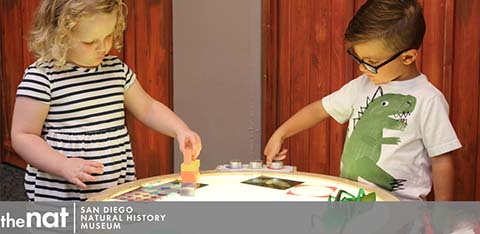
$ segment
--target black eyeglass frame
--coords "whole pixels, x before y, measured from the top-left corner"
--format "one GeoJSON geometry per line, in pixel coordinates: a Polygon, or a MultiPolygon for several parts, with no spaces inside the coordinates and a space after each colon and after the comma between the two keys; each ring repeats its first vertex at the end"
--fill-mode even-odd
{"type": "Polygon", "coordinates": [[[347,48],[347,53],[359,64],[363,65],[366,69],[374,74],[377,74],[379,69],[384,66],[386,65],[395,59],[403,53],[409,50],[410,50],[410,48],[403,50],[395,54],[391,57],[385,61],[380,64],[376,66],[372,65],[368,63],[356,56],[353,52],[353,48],[349,48],[348,50],[347,48]]]}

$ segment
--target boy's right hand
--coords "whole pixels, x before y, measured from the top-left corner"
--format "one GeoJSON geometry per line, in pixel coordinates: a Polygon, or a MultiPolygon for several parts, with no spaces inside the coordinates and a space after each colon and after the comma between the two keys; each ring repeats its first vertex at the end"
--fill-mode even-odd
{"type": "Polygon", "coordinates": [[[283,142],[280,137],[278,137],[274,135],[272,135],[272,136],[267,143],[265,147],[264,154],[266,157],[266,163],[269,167],[272,162],[272,160],[282,160],[286,158],[287,149],[284,149],[280,152],[281,147],[283,142]]]}
{"type": "Polygon", "coordinates": [[[102,163],[96,161],[92,161],[86,160],[79,158],[66,158],[65,162],[62,169],[62,176],[70,182],[82,188],[86,188],[88,186],[82,182],[89,181],[94,181],[97,179],[90,174],[94,173],[99,174],[103,174],[104,170],[103,169],[104,167],[102,163]]]}

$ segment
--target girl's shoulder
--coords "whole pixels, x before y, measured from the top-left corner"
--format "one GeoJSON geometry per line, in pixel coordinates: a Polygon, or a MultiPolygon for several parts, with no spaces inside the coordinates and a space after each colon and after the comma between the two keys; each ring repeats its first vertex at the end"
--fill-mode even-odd
{"type": "Polygon", "coordinates": [[[124,63],[118,56],[112,55],[106,55],[103,60],[102,63],[102,65],[109,64],[124,64],[124,63]]]}
{"type": "Polygon", "coordinates": [[[60,75],[71,72],[75,70],[71,65],[66,64],[62,66],[57,66],[53,60],[49,61],[44,61],[38,60],[29,65],[25,70],[25,75],[31,74],[32,73],[39,74],[43,75],[47,77],[51,77],[53,75],[60,75]]]}
{"type": "Polygon", "coordinates": [[[110,61],[117,62],[123,62],[118,56],[114,55],[106,54],[108,55],[104,55],[106,56],[104,57],[102,62],[106,62],[110,61]]]}
{"type": "Polygon", "coordinates": [[[37,60],[27,67],[26,68],[24,72],[24,79],[29,80],[34,80],[41,81],[47,84],[52,82],[52,81],[51,77],[53,73],[59,69],[55,66],[53,61],[48,62],[37,60]]]}
{"type": "Polygon", "coordinates": [[[118,56],[112,55],[106,55],[103,60],[101,64],[101,65],[104,68],[117,69],[123,69],[125,70],[127,66],[118,56]]]}
{"type": "Polygon", "coordinates": [[[38,60],[34,62],[25,69],[25,72],[38,72],[46,74],[49,72],[50,72],[56,68],[52,60],[51,62],[42,61],[38,60]]]}

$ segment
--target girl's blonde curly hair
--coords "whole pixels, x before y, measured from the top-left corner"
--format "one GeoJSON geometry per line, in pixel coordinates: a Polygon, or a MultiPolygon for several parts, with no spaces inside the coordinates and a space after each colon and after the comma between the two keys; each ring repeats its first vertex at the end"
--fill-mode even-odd
{"type": "Polygon", "coordinates": [[[119,51],[123,46],[123,32],[125,29],[125,18],[127,14],[127,8],[122,0],[44,0],[41,4],[37,12],[32,30],[28,42],[30,50],[36,54],[39,62],[46,62],[53,61],[55,66],[62,66],[66,63],[67,51],[71,47],[72,37],[72,31],[82,18],[92,16],[98,13],[104,13],[109,14],[117,11],[117,20],[113,34],[113,47],[119,51]]]}

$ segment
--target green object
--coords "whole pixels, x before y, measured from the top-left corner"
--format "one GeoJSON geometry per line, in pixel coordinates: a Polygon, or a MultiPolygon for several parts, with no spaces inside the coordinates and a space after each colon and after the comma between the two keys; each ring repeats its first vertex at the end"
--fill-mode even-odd
{"type": "Polygon", "coordinates": [[[360,188],[358,192],[357,196],[355,196],[351,194],[344,190],[339,190],[339,191],[335,197],[331,196],[329,198],[329,202],[335,201],[346,202],[372,202],[376,201],[376,193],[374,192],[367,194],[366,195],[364,189],[360,188]]]}
{"type": "Polygon", "coordinates": [[[372,202],[376,201],[376,193],[374,192],[367,194],[359,199],[361,200],[359,201],[364,202],[372,202]]]}
{"type": "Polygon", "coordinates": [[[400,141],[400,137],[383,137],[383,133],[385,129],[403,131],[407,125],[407,118],[414,109],[416,104],[416,98],[410,95],[394,94],[390,93],[384,95],[381,87],[379,87],[372,98],[367,97],[366,103],[366,107],[361,107],[358,113],[358,118],[354,118],[354,127],[350,136],[346,139],[342,159],[342,168],[341,177],[356,181],[361,177],[389,191],[394,191],[402,188],[405,180],[394,177],[377,165],[380,158],[382,145],[397,145],[400,141]]]}

